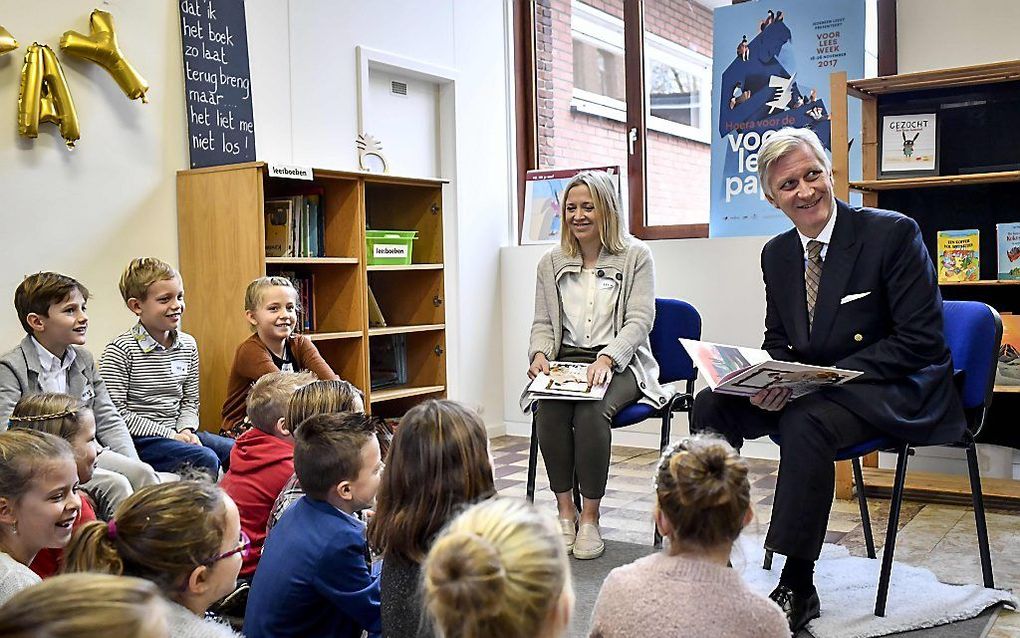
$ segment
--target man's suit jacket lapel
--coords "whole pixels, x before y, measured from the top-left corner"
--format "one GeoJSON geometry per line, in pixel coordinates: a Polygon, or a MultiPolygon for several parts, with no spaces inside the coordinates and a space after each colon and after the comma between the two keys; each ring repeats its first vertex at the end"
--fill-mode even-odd
{"type": "Polygon", "coordinates": [[[833,322],[838,311],[841,297],[845,294],[861,245],[857,240],[853,213],[843,202],[837,201],[838,213],[832,235],[823,264],[810,338],[811,350],[817,350],[829,333],[833,322]]]}
{"type": "Polygon", "coordinates": [[[806,291],[804,277],[804,253],[797,230],[793,229],[789,232],[784,240],[781,252],[785,256],[790,275],[790,285],[776,288],[781,294],[780,307],[785,309],[786,316],[792,320],[792,326],[788,336],[791,345],[797,348],[805,347],[808,342],[808,329],[806,303],[806,291]]]}

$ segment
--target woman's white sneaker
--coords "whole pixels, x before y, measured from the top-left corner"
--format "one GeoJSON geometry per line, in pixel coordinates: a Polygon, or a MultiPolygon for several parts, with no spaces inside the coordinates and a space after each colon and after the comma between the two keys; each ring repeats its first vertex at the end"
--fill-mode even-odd
{"type": "Polygon", "coordinates": [[[603,554],[605,549],[605,545],[598,526],[590,523],[582,523],[578,530],[573,545],[573,556],[578,559],[584,560],[597,558],[603,554]]]}

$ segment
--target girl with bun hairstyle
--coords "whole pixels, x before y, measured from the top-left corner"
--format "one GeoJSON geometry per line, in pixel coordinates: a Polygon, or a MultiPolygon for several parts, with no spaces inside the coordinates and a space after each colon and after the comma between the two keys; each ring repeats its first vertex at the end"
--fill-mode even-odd
{"type": "Polygon", "coordinates": [[[39,582],[40,578],[27,567],[44,547],[65,547],[72,535],[72,525],[79,514],[81,503],[78,493],[78,473],[70,445],[59,437],[42,432],[17,428],[0,434],[0,605],[19,591],[39,582]]]}
{"type": "MultiPolygon", "coordinates": [[[[60,437],[70,444],[76,465],[79,484],[84,485],[91,480],[102,449],[96,440],[96,424],[92,410],[82,405],[80,401],[66,394],[54,393],[39,393],[25,396],[18,401],[10,418],[10,427],[40,431],[60,437]]],[[[45,548],[40,550],[30,565],[31,569],[42,578],[47,578],[57,573],[63,552],[62,548],[45,548]]],[[[72,525],[72,532],[83,524],[97,519],[94,506],[84,490],[79,490],[81,508],[78,517],[72,525]]]]}
{"type": "Polygon", "coordinates": [[[143,578],[156,584],[168,601],[170,638],[233,638],[237,636],[228,626],[203,618],[208,607],[233,591],[243,557],[250,550],[250,541],[242,534],[237,507],[223,491],[206,480],[183,480],[144,488],[122,502],[109,522],[94,521],[83,526],[76,532],[65,552],[64,572],[95,572],[143,578]]]}
{"type": "Polygon", "coordinates": [[[737,572],[727,566],[733,544],[752,517],[747,464],[728,443],[715,437],[697,436],[679,441],[664,452],[656,473],[657,506],[655,517],[659,531],[670,540],[665,550],[612,570],[603,584],[593,611],[592,638],[682,636],[690,638],[789,638],[790,632],[784,613],[771,601],[750,591],[737,572]]]}
{"type": "Polygon", "coordinates": [[[16,595],[0,608],[0,635],[9,638],[167,638],[169,634],[166,606],[158,589],[154,584],[146,580],[101,574],[69,574],[50,578],[16,595]]]}
{"type": "Polygon", "coordinates": [[[435,536],[462,507],[495,494],[494,482],[485,427],[477,413],[454,401],[430,400],[417,405],[405,414],[396,430],[387,464],[397,470],[384,472],[378,496],[375,514],[368,525],[368,541],[384,557],[381,576],[381,614],[383,633],[387,638],[431,638],[433,633],[424,615],[420,589],[421,565],[435,536]]]}
{"type": "Polygon", "coordinates": [[[437,634],[443,638],[557,638],[565,635],[573,607],[573,596],[565,548],[552,520],[541,514],[530,503],[517,499],[495,498],[475,505],[463,512],[441,533],[432,546],[423,566],[424,597],[427,610],[434,621],[437,634]]]}

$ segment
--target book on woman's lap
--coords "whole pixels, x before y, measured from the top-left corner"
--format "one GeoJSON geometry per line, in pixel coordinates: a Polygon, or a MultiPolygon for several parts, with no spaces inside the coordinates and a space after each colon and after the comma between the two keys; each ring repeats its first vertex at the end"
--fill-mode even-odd
{"type": "Polygon", "coordinates": [[[587,370],[590,364],[550,361],[550,374],[539,373],[528,387],[528,392],[532,393],[535,399],[584,400],[601,400],[604,396],[609,383],[592,386],[587,382],[587,370]]]}
{"type": "Polygon", "coordinates": [[[794,399],[826,387],[840,385],[863,374],[858,371],[773,360],[766,351],[694,340],[680,339],[681,343],[713,392],[751,397],[764,389],[789,388],[794,399]]]}

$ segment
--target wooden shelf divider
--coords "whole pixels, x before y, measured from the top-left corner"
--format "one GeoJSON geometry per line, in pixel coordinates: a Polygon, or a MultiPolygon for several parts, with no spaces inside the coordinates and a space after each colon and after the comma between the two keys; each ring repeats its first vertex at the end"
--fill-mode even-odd
{"type": "Polygon", "coordinates": [[[391,326],[370,328],[368,332],[369,336],[376,336],[400,334],[441,330],[445,330],[445,324],[425,324],[421,325],[391,326]]]}
{"type": "Polygon", "coordinates": [[[1020,171],[1000,171],[993,172],[957,175],[935,176],[854,181],[850,183],[850,189],[865,192],[872,192],[920,188],[947,187],[962,186],[1020,181],[1020,171]]]}
{"type": "Polygon", "coordinates": [[[337,332],[321,332],[305,333],[306,337],[313,341],[320,341],[346,339],[361,338],[363,335],[361,331],[341,331],[337,332]]]}
{"type": "Polygon", "coordinates": [[[441,385],[433,385],[431,386],[402,386],[371,391],[370,396],[371,403],[377,403],[404,398],[436,393],[445,391],[445,386],[441,385]]]}

